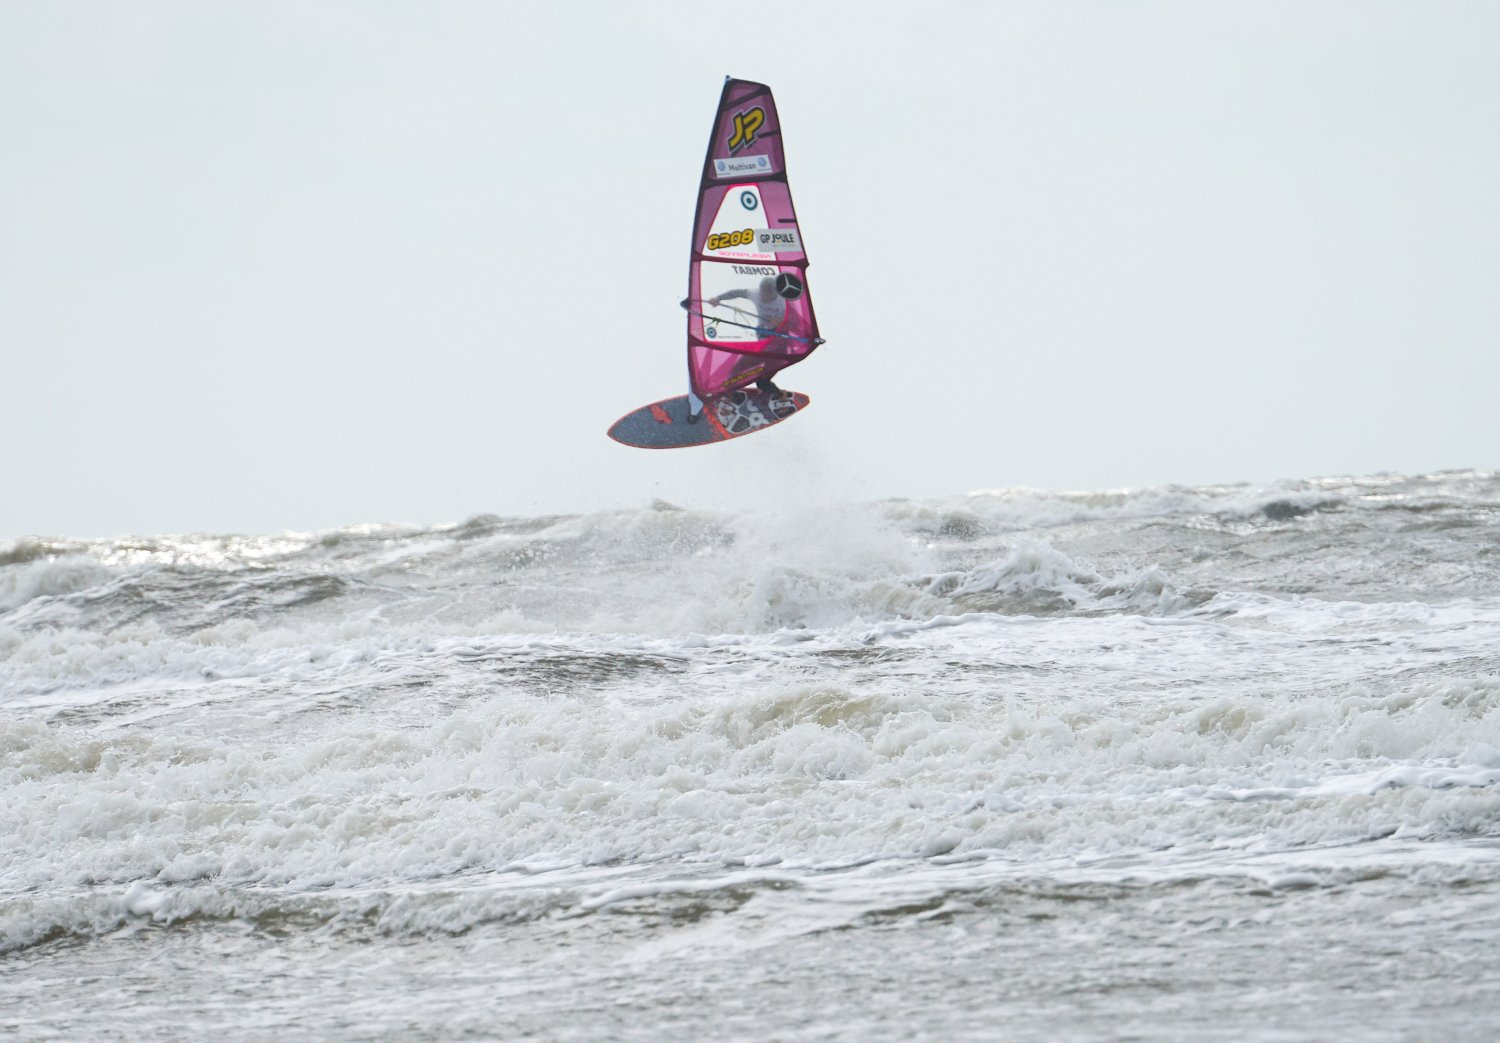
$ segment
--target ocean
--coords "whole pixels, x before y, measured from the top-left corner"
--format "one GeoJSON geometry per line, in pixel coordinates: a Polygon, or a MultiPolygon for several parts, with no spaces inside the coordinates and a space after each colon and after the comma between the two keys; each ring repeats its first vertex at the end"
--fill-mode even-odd
{"type": "Polygon", "coordinates": [[[663,503],[622,511],[279,534],[0,539],[0,1034],[9,1040],[209,1039],[242,1040],[1490,1040],[1500,1034],[1500,474],[1472,471],[1064,494],[1006,488],[947,499],[841,503],[794,498],[742,516],[663,503]]]}

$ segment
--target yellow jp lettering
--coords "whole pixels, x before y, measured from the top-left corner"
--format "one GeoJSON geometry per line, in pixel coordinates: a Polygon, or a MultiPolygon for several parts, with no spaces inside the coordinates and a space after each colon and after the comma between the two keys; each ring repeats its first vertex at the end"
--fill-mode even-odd
{"type": "Polygon", "coordinates": [[[757,132],[765,122],[765,114],[763,108],[757,107],[743,113],[737,113],[734,117],[734,132],[728,142],[728,147],[732,153],[753,143],[757,132]]]}

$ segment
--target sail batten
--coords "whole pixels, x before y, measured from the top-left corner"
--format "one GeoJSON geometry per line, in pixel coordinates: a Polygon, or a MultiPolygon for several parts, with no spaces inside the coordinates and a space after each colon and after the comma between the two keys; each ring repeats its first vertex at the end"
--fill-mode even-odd
{"type": "Polygon", "coordinates": [[[729,77],[723,86],[699,186],[689,267],[687,346],[690,386],[696,396],[706,399],[758,382],[799,361],[821,344],[806,277],[808,261],[788,182],[781,124],[769,86],[729,77]]]}

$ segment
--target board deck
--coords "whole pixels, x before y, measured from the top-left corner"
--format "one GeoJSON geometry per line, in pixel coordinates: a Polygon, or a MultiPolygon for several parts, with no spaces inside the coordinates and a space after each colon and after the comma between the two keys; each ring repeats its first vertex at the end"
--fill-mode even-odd
{"type": "Polygon", "coordinates": [[[609,437],[628,446],[661,449],[714,444],[770,427],[806,408],[811,400],[804,393],[783,391],[774,396],[758,390],[743,390],[716,397],[708,401],[696,422],[690,424],[687,395],[678,396],[644,406],[620,418],[608,430],[609,437]]]}

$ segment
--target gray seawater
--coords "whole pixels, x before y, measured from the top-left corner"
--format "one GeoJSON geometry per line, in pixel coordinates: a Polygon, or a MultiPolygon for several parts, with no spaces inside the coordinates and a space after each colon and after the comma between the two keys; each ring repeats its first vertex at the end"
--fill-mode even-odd
{"type": "Polygon", "coordinates": [[[1500,1024],[1500,475],[1468,472],[1064,495],[1010,489],[945,500],[791,506],[750,519],[668,506],[581,516],[473,519],[435,528],[364,526],[312,534],[0,540],[0,1032],[8,1039],[899,1039],[1492,1040],[1500,1024]]]}

